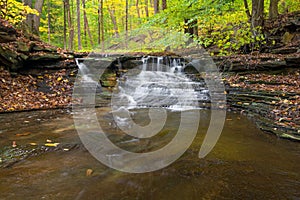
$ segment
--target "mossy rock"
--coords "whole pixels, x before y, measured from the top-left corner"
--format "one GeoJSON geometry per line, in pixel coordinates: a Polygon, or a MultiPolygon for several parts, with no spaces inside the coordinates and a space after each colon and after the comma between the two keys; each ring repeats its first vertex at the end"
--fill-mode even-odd
{"type": "Polygon", "coordinates": [[[27,60],[32,61],[47,61],[60,60],[61,58],[62,57],[58,54],[50,53],[43,53],[39,54],[36,54],[30,55],[29,59],[27,60]]]}
{"type": "Polygon", "coordinates": [[[115,87],[117,83],[117,81],[108,81],[106,80],[102,81],[101,79],[101,85],[104,87],[115,87]]]}
{"type": "Polygon", "coordinates": [[[26,58],[26,56],[17,52],[11,50],[4,47],[0,46],[0,62],[5,65],[3,66],[8,66],[10,70],[14,71],[18,69],[23,67],[23,63],[26,58]]]}
{"type": "Polygon", "coordinates": [[[18,42],[17,45],[17,50],[20,52],[25,52],[25,53],[30,51],[30,45],[25,44],[27,43],[22,42],[18,42]]]}
{"type": "Polygon", "coordinates": [[[287,45],[287,44],[291,43],[295,35],[291,33],[287,32],[286,31],[282,38],[282,42],[287,45]]]}
{"type": "Polygon", "coordinates": [[[0,32],[0,43],[4,43],[9,42],[16,41],[16,35],[14,34],[10,34],[6,32],[0,32]]]}

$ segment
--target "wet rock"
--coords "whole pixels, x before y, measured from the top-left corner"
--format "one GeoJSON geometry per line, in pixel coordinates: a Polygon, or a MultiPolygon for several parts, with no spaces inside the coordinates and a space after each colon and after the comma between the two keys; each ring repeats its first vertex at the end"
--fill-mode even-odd
{"type": "Polygon", "coordinates": [[[199,73],[195,67],[191,64],[189,64],[184,68],[184,72],[190,74],[198,74],[199,73]]]}
{"type": "Polygon", "coordinates": [[[127,60],[129,61],[124,61],[126,62],[122,63],[122,69],[132,69],[137,67],[143,64],[142,61],[138,60],[127,60]]]}
{"type": "Polygon", "coordinates": [[[286,67],[287,65],[285,61],[284,60],[282,61],[278,60],[280,61],[273,60],[273,61],[262,62],[258,64],[254,67],[256,67],[256,69],[261,70],[268,70],[278,68],[286,67]]]}
{"type": "Polygon", "coordinates": [[[117,83],[117,81],[109,81],[105,80],[107,81],[101,81],[101,86],[106,87],[115,87],[117,83]]]}
{"type": "Polygon", "coordinates": [[[294,56],[290,56],[286,58],[285,59],[286,62],[289,67],[299,67],[300,60],[300,56],[298,55],[292,55],[294,56]]]}

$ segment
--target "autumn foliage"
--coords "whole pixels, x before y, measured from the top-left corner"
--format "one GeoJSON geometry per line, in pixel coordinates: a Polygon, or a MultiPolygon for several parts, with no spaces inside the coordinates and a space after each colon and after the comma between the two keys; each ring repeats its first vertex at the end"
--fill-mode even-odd
{"type": "Polygon", "coordinates": [[[73,84],[70,80],[73,75],[71,71],[63,69],[58,71],[54,73],[44,73],[43,75],[33,76],[29,75],[27,76],[19,75],[13,76],[6,70],[0,67],[0,108],[0,112],[5,112],[25,110],[39,109],[56,108],[61,108],[65,107],[70,106],[71,98],[72,94],[73,84]]]}

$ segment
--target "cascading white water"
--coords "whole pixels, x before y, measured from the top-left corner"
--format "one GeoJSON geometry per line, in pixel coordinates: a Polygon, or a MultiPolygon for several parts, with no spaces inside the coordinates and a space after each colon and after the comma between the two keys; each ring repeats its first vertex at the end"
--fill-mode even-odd
{"type": "Polygon", "coordinates": [[[205,101],[209,100],[209,95],[204,83],[202,82],[195,82],[188,78],[183,72],[184,64],[181,64],[181,59],[175,58],[166,60],[162,57],[152,57],[148,57],[142,58],[143,63],[140,67],[141,71],[137,74],[128,72],[123,80],[119,80],[118,88],[118,92],[113,95],[112,104],[116,108],[124,107],[128,109],[154,107],[154,108],[163,107],[172,110],[181,110],[198,109],[198,101],[205,101]]]}
{"type": "Polygon", "coordinates": [[[101,93],[101,86],[97,80],[97,79],[86,65],[85,62],[84,64],[85,59],[80,59],[76,58],[75,61],[78,67],[79,72],[80,76],[80,88],[82,89],[81,94],[89,95],[96,92],[97,93],[101,93]]]}
{"type": "Polygon", "coordinates": [[[79,73],[81,74],[82,78],[82,82],[87,83],[95,83],[96,85],[98,84],[94,79],[93,81],[92,74],[91,75],[90,71],[86,65],[85,66],[84,62],[80,62],[81,60],[77,58],[75,60],[77,67],[78,65],[79,73]]]}

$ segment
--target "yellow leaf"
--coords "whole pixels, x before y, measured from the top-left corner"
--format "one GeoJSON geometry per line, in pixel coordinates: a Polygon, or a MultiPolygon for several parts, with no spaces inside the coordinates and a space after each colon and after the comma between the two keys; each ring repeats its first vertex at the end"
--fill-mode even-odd
{"type": "Polygon", "coordinates": [[[46,143],[45,146],[50,147],[56,147],[60,144],[58,143],[46,143]]]}
{"type": "Polygon", "coordinates": [[[284,103],[288,103],[290,102],[286,99],[282,102],[284,103]]]}
{"type": "Polygon", "coordinates": [[[93,170],[91,169],[87,169],[86,172],[86,176],[91,176],[93,172],[93,170]]]}

